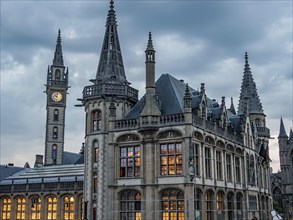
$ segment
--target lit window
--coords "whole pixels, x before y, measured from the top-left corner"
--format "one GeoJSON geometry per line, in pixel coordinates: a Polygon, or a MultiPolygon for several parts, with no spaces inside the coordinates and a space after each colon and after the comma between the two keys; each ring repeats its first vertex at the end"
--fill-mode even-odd
{"type": "Polygon", "coordinates": [[[121,208],[120,214],[120,218],[123,220],[141,220],[141,197],[140,193],[130,190],[132,191],[125,191],[121,194],[120,201],[120,210],[121,208]]]}
{"type": "Polygon", "coordinates": [[[74,218],[74,200],[73,196],[65,196],[63,199],[63,219],[73,220],[74,218]]]}
{"type": "Polygon", "coordinates": [[[129,147],[120,147],[120,177],[136,177],[140,176],[140,162],[141,164],[140,157],[140,147],[138,146],[133,146],[129,147]]]}
{"type": "Polygon", "coordinates": [[[41,211],[40,213],[41,207],[41,200],[39,196],[35,195],[36,196],[31,197],[30,202],[32,203],[30,204],[31,210],[30,216],[31,218],[29,219],[34,220],[40,220],[41,218],[40,219],[41,211]]]}
{"type": "Polygon", "coordinates": [[[222,170],[222,153],[220,151],[216,151],[216,164],[217,168],[216,166],[217,172],[217,178],[218,180],[222,180],[223,179],[222,170]]]}
{"type": "Polygon", "coordinates": [[[92,114],[92,131],[97,131],[101,129],[101,111],[95,110],[97,111],[93,111],[92,114]]]}
{"type": "Polygon", "coordinates": [[[223,192],[218,192],[216,197],[217,205],[217,210],[224,210],[224,197],[223,192]]]}
{"type": "Polygon", "coordinates": [[[26,201],[24,197],[18,197],[16,200],[16,219],[19,220],[24,220],[25,218],[25,205],[26,201]]]}
{"type": "Polygon", "coordinates": [[[57,198],[53,196],[51,196],[47,198],[46,211],[46,219],[51,220],[57,220],[57,198]]]}
{"type": "Polygon", "coordinates": [[[205,195],[205,202],[206,216],[206,220],[211,220],[215,219],[213,217],[213,193],[211,191],[207,191],[205,195]]]}
{"type": "Polygon", "coordinates": [[[183,220],[185,219],[184,210],[184,195],[182,191],[176,190],[166,190],[162,193],[161,198],[161,207],[162,219],[165,220],[183,220]]]}
{"type": "Polygon", "coordinates": [[[231,156],[232,155],[228,154],[226,156],[226,167],[227,177],[227,181],[230,181],[231,183],[232,179],[232,167],[231,156]]]}
{"type": "Polygon", "coordinates": [[[2,198],[1,203],[1,216],[3,220],[10,220],[11,218],[11,200],[12,199],[8,198],[4,197],[6,198],[2,198]]]}
{"type": "Polygon", "coordinates": [[[205,148],[205,173],[207,178],[211,178],[212,177],[211,162],[211,149],[209,148],[205,148]]]}
{"type": "Polygon", "coordinates": [[[54,109],[53,121],[59,121],[59,110],[58,109],[54,109]]]}
{"type": "Polygon", "coordinates": [[[57,139],[58,137],[58,127],[53,127],[53,139],[57,139]]]}
{"type": "Polygon", "coordinates": [[[166,144],[161,144],[160,147],[160,151],[161,171],[161,175],[178,175],[182,174],[182,147],[181,143],[170,143],[166,144]]]}

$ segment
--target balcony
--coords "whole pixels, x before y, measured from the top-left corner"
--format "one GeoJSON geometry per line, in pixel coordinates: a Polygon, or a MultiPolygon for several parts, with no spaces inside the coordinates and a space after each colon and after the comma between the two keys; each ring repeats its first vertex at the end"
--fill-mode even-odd
{"type": "Polygon", "coordinates": [[[259,137],[268,137],[269,139],[270,135],[270,130],[266,127],[257,127],[257,132],[259,137]]]}

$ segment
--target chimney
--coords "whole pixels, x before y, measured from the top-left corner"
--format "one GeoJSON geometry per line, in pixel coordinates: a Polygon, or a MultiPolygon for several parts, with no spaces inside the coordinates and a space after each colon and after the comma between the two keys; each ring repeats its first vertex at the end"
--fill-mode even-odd
{"type": "Polygon", "coordinates": [[[43,165],[43,155],[36,155],[36,158],[34,166],[35,168],[40,167],[44,166],[43,165]]]}

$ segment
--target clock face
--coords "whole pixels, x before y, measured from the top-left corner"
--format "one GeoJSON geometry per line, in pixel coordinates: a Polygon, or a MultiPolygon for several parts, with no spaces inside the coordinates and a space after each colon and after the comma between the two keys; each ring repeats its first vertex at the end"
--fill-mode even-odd
{"type": "Polygon", "coordinates": [[[62,99],[62,94],[59,92],[55,92],[51,94],[53,95],[51,97],[54,102],[60,102],[62,99]]]}

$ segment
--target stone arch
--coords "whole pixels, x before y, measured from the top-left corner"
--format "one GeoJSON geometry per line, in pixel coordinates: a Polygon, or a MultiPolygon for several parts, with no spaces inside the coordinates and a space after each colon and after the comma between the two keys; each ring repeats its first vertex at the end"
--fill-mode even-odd
{"type": "Polygon", "coordinates": [[[205,137],[205,142],[211,145],[215,145],[215,142],[214,138],[208,135],[205,137]]]}
{"type": "Polygon", "coordinates": [[[140,139],[138,135],[134,134],[124,134],[122,135],[117,138],[117,142],[126,142],[135,141],[139,141],[140,139]]]}
{"type": "Polygon", "coordinates": [[[225,143],[221,140],[217,140],[216,142],[216,146],[221,148],[225,149],[225,143]]]}
{"type": "Polygon", "coordinates": [[[204,137],[203,139],[203,134],[201,132],[197,131],[195,131],[194,134],[194,138],[200,141],[203,141],[204,137]]]}
{"type": "Polygon", "coordinates": [[[226,147],[227,150],[233,152],[234,152],[234,148],[233,145],[229,144],[227,144],[226,147]]]}
{"type": "Polygon", "coordinates": [[[157,136],[158,139],[162,139],[173,138],[177,138],[182,137],[182,133],[180,131],[173,129],[172,130],[168,130],[160,132],[157,136]]]}

